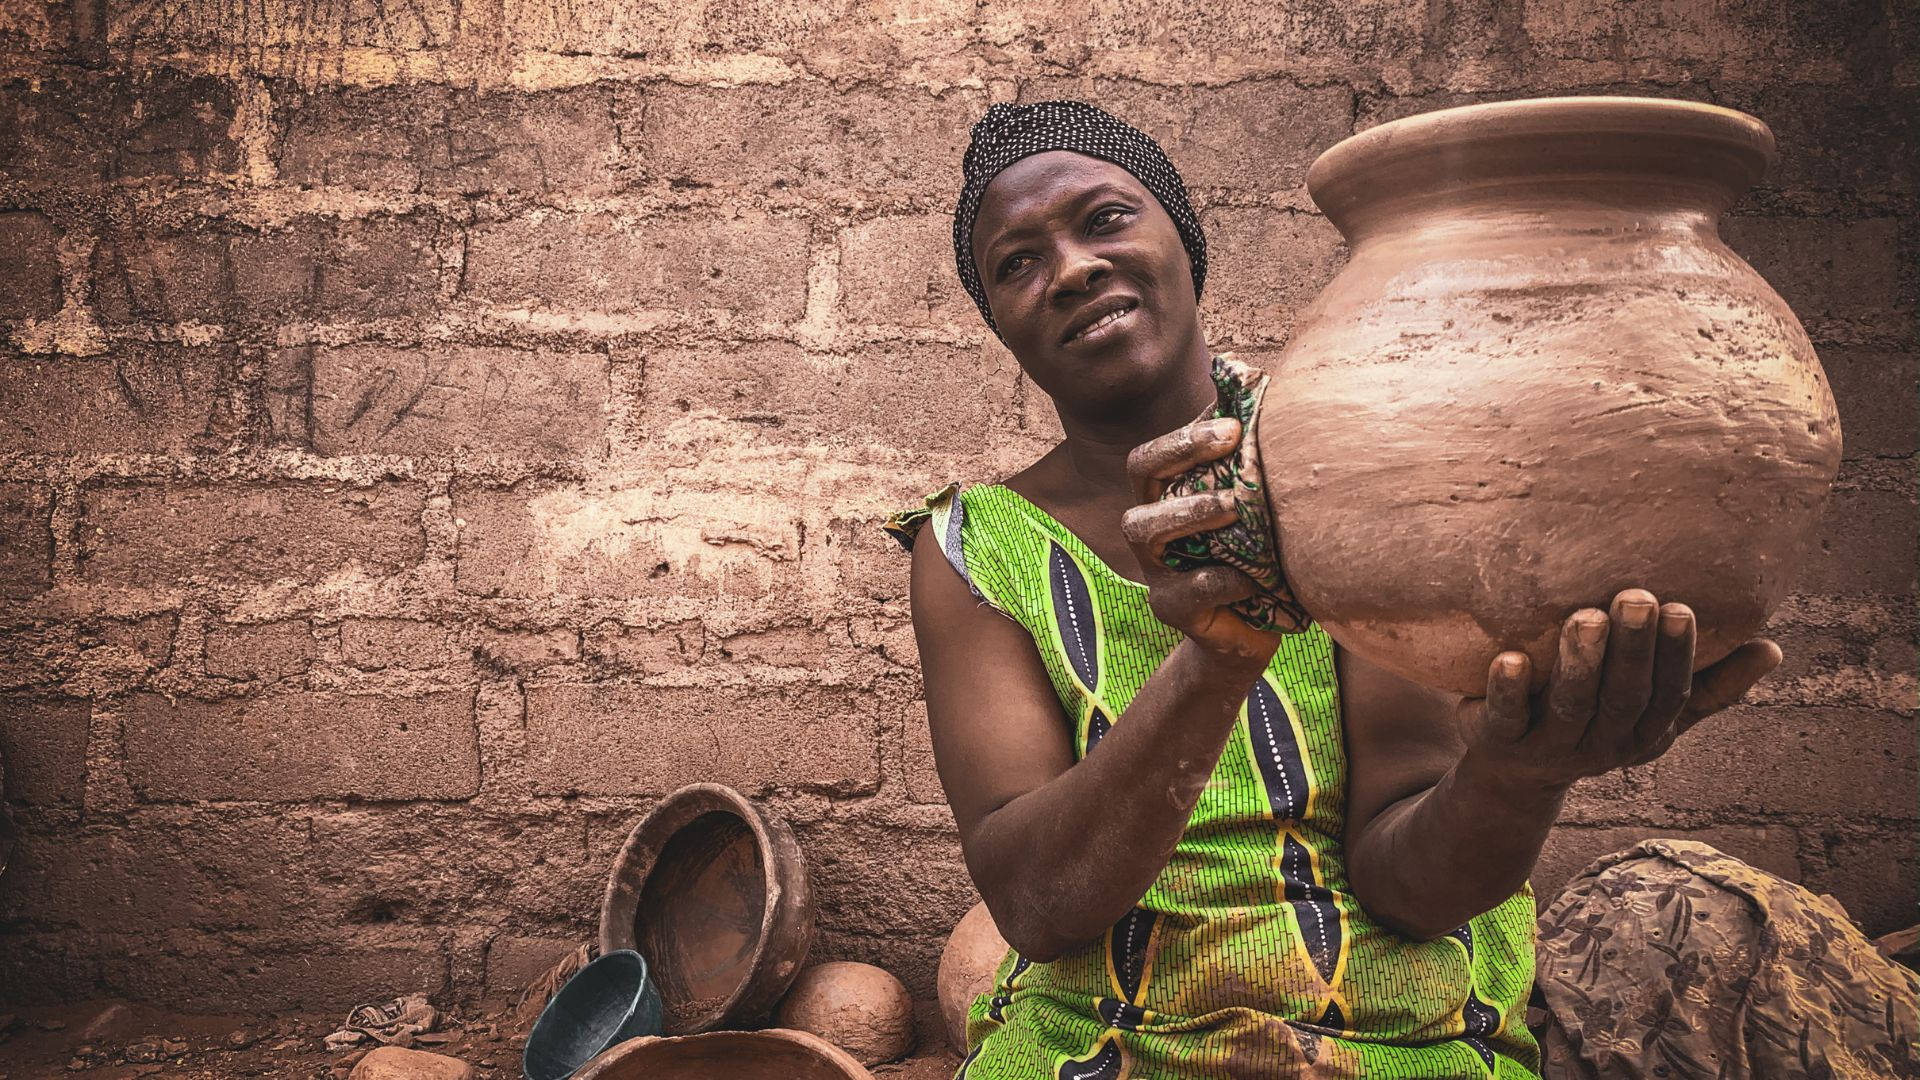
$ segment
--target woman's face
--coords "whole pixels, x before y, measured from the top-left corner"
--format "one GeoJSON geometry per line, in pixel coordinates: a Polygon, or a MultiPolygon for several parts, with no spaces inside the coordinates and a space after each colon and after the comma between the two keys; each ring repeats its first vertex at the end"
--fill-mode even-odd
{"type": "Polygon", "coordinates": [[[1190,375],[1195,355],[1205,358],[1189,259],[1173,221],[1155,197],[1129,172],[1111,163],[1069,151],[1052,151],[1025,157],[998,174],[984,192],[973,234],[973,253],[996,325],[1019,363],[1037,385],[1067,411],[1110,408],[1160,392],[1190,375]]]}

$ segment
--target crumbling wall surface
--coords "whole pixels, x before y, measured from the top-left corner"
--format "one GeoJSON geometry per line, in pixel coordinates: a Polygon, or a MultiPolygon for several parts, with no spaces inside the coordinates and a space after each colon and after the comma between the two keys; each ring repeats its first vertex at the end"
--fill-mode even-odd
{"type": "Polygon", "coordinates": [[[876,528],[886,513],[951,480],[992,480],[1038,455],[1058,431],[1046,403],[986,333],[950,268],[948,215],[968,125],[990,102],[1076,95],[1103,102],[1160,137],[1188,176],[1216,253],[1205,309],[1214,344],[1268,357],[1345,256],[1301,184],[1318,151],[1385,118],[1471,101],[1575,91],[1650,93],[1722,102],[1760,114],[1782,139],[1781,166],[1728,220],[1729,240],[1787,295],[1817,341],[1845,420],[1846,458],[1819,545],[1773,625],[1785,669],[1658,763],[1582,787],[1537,879],[1550,890],[1590,857],[1650,833],[1702,838],[1838,897],[1872,930],[1915,921],[1915,263],[1914,24],[1892,0],[1588,3],[1575,0],[1105,1],[537,0],[5,0],[0,17],[0,745],[20,845],[0,885],[0,996],[19,1002],[115,993],[193,1007],[335,1007],[419,987],[456,1001],[509,990],[592,930],[602,879],[626,829],[665,791],[716,780],[762,798],[797,828],[820,898],[818,956],[877,961],[926,997],[942,936],[974,899],[930,756],[906,600],[907,561],[876,528]]]}

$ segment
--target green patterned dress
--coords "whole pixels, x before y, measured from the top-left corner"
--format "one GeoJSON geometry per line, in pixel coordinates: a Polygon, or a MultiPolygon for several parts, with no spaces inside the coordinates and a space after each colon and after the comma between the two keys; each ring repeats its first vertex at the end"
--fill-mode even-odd
{"type": "MultiPolygon", "coordinates": [[[[1352,895],[1343,863],[1346,766],[1331,638],[1316,624],[1286,638],[1248,701],[1170,862],[1137,906],[1100,941],[1050,963],[1035,963],[1011,951],[998,969],[995,989],[975,1000],[968,1017],[968,1053],[955,1080],[1185,1080],[1197,1077],[1535,1077],[1539,1051],[1523,1020],[1533,973],[1534,903],[1530,886],[1448,936],[1417,943],[1373,923],[1352,895]]],[[[1090,753],[1182,636],[1150,614],[1145,588],[1110,571],[1080,540],[1033,504],[1003,485],[944,490],[888,524],[906,542],[927,529],[979,598],[1018,622],[1033,636],[1070,723],[1077,758],[1090,753]]]]}

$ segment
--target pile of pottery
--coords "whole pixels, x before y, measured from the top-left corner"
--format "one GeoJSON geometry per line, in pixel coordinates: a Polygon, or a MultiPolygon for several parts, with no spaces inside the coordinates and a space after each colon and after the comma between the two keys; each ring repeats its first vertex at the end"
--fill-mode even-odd
{"type": "Polygon", "coordinates": [[[730,788],[698,783],[669,795],[634,828],[616,859],[602,902],[597,957],[578,969],[548,1000],[527,1039],[523,1068],[527,1080],[670,1080],[723,1075],[748,1080],[857,1080],[871,1076],[864,1066],[901,1058],[913,1048],[912,1001],[897,978],[872,965],[841,962],[804,966],[814,936],[814,908],[800,849],[788,825],[730,788]]]}

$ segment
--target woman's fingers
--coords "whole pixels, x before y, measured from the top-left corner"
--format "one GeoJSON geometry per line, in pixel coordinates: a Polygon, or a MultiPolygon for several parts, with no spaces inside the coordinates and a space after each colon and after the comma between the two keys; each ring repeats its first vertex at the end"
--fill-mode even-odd
{"type": "Polygon", "coordinates": [[[1164,482],[1195,466],[1224,456],[1238,445],[1241,429],[1240,421],[1230,418],[1194,422],[1137,447],[1128,455],[1127,470],[1140,503],[1149,503],[1158,499],[1164,489],[1164,482]]]}
{"type": "Polygon", "coordinates": [[[1618,753],[1623,756],[1630,750],[1636,727],[1647,713],[1652,698],[1655,669],[1656,622],[1658,615],[1657,598],[1644,589],[1625,589],[1614,598],[1608,639],[1593,717],[1584,744],[1593,751],[1618,753]]]}
{"type": "Polygon", "coordinates": [[[1516,742],[1525,737],[1531,722],[1529,690],[1530,678],[1530,661],[1523,651],[1506,651],[1496,657],[1490,666],[1487,686],[1485,726],[1487,738],[1508,743],[1516,742]]]}
{"type": "Polygon", "coordinates": [[[1130,544],[1141,550],[1157,565],[1168,543],[1177,538],[1223,527],[1233,522],[1237,516],[1233,494],[1227,491],[1215,491],[1142,504],[1128,509],[1121,518],[1122,533],[1130,544]]]}
{"type": "Polygon", "coordinates": [[[1569,753],[1580,743],[1593,716],[1602,672],[1601,661],[1606,649],[1610,623],[1606,612],[1590,607],[1577,612],[1564,623],[1555,667],[1548,687],[1544,715],[1538,730],[1530,734],[1539,739],[1542,751],[1569,753]]]}
{"type": "Polygon", "coordinates": [[[1693,677],[1690,697],[1675,726],[1677,735],[1702,719],[1741,700],[1750,688],[1773,671],[1783,660],[1782,649],[1770,639],[1756,638],[1745,643],[1728,656],[1693,677]]]}
{"type": "Polygon", "coordinates": [[[1694,616],[1690,608],[1683,604],[1669,603],[1662,606],[1657,620],[1654,664],[1655,678],[1652,698],[1634,731],[1634,746],[1643,749],[1660,743],[1680,718],[1691,696],[1693,676],[1692,669],[1697,631],[1694,616]]]}

